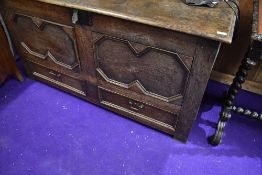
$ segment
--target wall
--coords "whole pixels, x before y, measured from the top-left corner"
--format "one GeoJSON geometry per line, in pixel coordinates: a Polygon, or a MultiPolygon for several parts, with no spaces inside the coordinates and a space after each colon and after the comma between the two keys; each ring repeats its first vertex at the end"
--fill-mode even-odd
{"type": "MultiPolygon", "coordinates": [[[[252,26],[253,0],[240,0],[240,12],[241,10],[240,27],[237,39],[230,45],[224,44],[221,46],[221,50],[219,54],[212,73],[211,79],[227,84],[231,84],[235,74],[236,73],[241,62],[244,57],[250,42],[251,26],[252,26]]],[[[254,67],[253,67],[249,74],[246,82],[243,86],[243,88],[252,92],[262,95],[262,64],[261,62],[254,67]]]]}

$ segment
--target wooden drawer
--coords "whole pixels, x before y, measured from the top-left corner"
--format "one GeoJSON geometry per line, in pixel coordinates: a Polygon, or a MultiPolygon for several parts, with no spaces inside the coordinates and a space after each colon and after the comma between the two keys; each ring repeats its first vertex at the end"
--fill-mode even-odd
{"type": "Polygon", "coordinates": [[[80,64],[78,56],[78,52],[76,46],[76,42],[74,34],[73,27],[63,25],[42,19],[31,16],[26,16],[22,14],[16,14],[16,18],[14,22],[14,29],[19,41],[19,46],[26,59],[31,60],[40,64],[44,65],[48,65],[57,69],[62,69],[75,71],[80,72],[80,64]]]}
{"type": "Polygon", "coordinates": [[[32,77],[45,82],[46,83],[64,90],[68,92],[72,93],[78,96],[86,97],[87,95],[86,89],[86,85],[84,81],[73,78],[69,76],[65,75],[53,70],[34,64],[33,63],[27,62],[26,67],[29,68],[29,75],[30,73],[32,77]]]}
{"type": "Polygon", "coordinates": [[[152,126],[156,128],[160,128],[166,132],[170,134],[173,134],[175,130],[175,126],[177,118],[176,114],[170,112],[164,111],[153,105],[148,103],[139,101],[138,99],[134,99],[133,97],[129,97],[124,94],[121,94],[110,90],[100,86],[99,88],[98,86],[99,91],[99,95],[100,103],[115,110],[117,110],[124,113],[124,114],[128,114],[132,118],[139,121],[144,123],[144,124],[152,126]]]}
{"type": "Polygon", "coordinates": [[[92,36],[94,52],[96,64],[96,72],[100,86],[102,81],[112,85],[120,87],[128,91],[133,91],[152,98],[159,101],[159,103],[168,103],[180,106],[182,106],[183,101],[190,77],[196,49],[199,38],[193,36],[145,25],[101,15],[97,14],[92,14],[92,25],[86,28],[92,31],[92,36]]]}

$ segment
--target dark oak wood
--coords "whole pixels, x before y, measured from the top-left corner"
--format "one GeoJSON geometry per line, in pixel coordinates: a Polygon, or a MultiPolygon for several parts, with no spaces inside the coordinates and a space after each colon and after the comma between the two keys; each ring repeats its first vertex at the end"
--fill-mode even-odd
{"type": "Polygon", "coordinates": [[[152,104],[137,100],[134,96],[132,97],[127,96],[118,92],[112,91],[103,87],[99,86],[99,97],[100,103],[113,109],[121,111],[132,115],[133,117],[146,122],[150,122],[150,125],[164,127],[167,133],[171,134],[175,131],[173,127],[177,119],[178,118],[174,117],[173,111],[171,112],[164,111],[152,105],[152,104]]]}
{"type": "Polygon", "coordinates": [[[87,89],[84,81],[77,79],[71,77],[60,73],[60,72],[46,68],[42,66],[37,65],[30,62],[28,62],[27,65],[29,68],[30,72],[34,78],[42,80],[46,82],[55,86],[59,86],[68,91],[78,95],[87,96],[88,91],[87,93],[86,91],[87,89]]]}
{"type": "Polygon", "coordinates": [[[36,60],[38,60],[39,64],[47,64],[48,61],[50,65],[58,65],[62,68],[73,70],[79,70],[80,66],[73,29],[73,27],[63,25],[31,16],[26,16],[22,14],[16,13],[12,17],[14,22],[16,26],[15,33],[19,33],[19,37],[22,42],[20,43],[22,47],[24,53],[31,56],[26,57],[29,59],[32,57],[36,60]]]}
{"type": "Polygon", "coordinates": [[[215,134],[209,137],[209,143],[215,146],[221,143],[222,136],[227,122],[231,117],[231,113],[234,112],[247,116],[254,119],[262,120],[262,114],[260,113],[239,107],[234,106],[234,103],[239,91],[242,89],[242,84],[244,84],[249,71],[255,65],[257,61],[262,61],[262,36],[259,31],[259,23],[261,12],[258,7],[261,7],[262,0],[254,0],[253,23],[251,39],[251,43],[250,44],[249,49],[247,49],[246,55],[242,61],[242,63],[239,68],[233,81],[227,93],[221,110],[220,115],[215,134]]]}
{"type": "Polygon", "coordinates": [[[181,54],[172,52],[157,48],[140,44],[129,42],[131,41],[109,36],[101,36],[95,43],[97,66],[96,68],[100,79],[112,84],[116,84],[127,89],[132,90],[170,103],[174,103],[181,105],[184,93],[184,87],[186,86],[191,68],[193,58],[185,56],[181,54]],[[115,52],[110,51],[115,47],[115,52]],[[121,51],[121,54],[118,52],[121,51]]]}
{"type": "MultiPolygon", "coordinates": [[[[233,41],[231,45],[226,44],[222,44],[215,64],[211,75],[211,79],[226,84],[230,85],[233,80],[235,76],[235,72],[237,72],[240,64],[241,64],[242,60],[245,56],[245,55],[250,43],[250,36],[252,32],[253,5],[253,0],[239,0],[240,12],[240,24],[236,40],[233,41]]],[[[249,91],[262,95],[262,62],[258,62],[257,65],[253,66],[246,78],[246,82],[244,83],[242,88],[249,91]]]]}
{"type": "MultiPolygon", "coordinates": [[[[99,1],[72,1],[69,5],[69,1],[54,1],[46,3],[30,0],[26,1],[18,0],[11,1],[3,0],[0,3],[3,14],[20,53],[29,76],[58,88],[110,110],[169,134],[182,141],[186,141],[195,118],[213,65],[221,43],[215,40],[230,42],[234,19],[233,13],[229,12],[228,8],[222,5],[213,11],[208,18],[217,19],[222,9],[229,16],[223,17],[221,27],[213,23],[207,25],[207,32],[204,37],[198,37],[204,35],[196,31],[189,32],[188,28],[197,26],[186,25],[184,19],[178,19],[178,12],[170,13],[179,26],[186,26],[182,32],[170,21],[171,17],[166,14],[171,10],[167,6],[162,10],[163,22],[152,16],[150,20],[143,22],[147,17],[142,14],[134,13],[135,19],[131,20],[132,15],[128,13],[121,17],[116,14],[121,13],[122,6],[118,4],[120,10],[110,15],[104,10],[94,9],[99,1]],[[224,38],[212,35],[212,31],[223,30],[230,34],[224,38]],[[76,12],[75,8],[85,10],[76,12]],[[156,24],[151,22],[156,19],[156,24]],[[78,21],[75,16],[78,15],[78,21]],[[185,33],[195,34],[190,35],[185,33]]],[[[196,13],[197,17],[187,16],[189,20],[198,19],[200,23],[205,16],[209,11],[192,8],[196,13]]],[[[150,6],[146,9],[143,1],[128,1],[131,6],[136,4],[142,9],[153,10],[150,6]]],[[[169,2],[172,7],[188,9],[190,8],[177,1],[169,2]]],[[[108,8],[116,8],[107,1],[103,4],[108,4],[108,8]]],[[[102,9],[106,7],[101,4],[102,9]]],[[[186,13],[182,12],[181,17],[186,13]]],[[[161,13],[157,9],[156,13],[161,13]]]]}
{"type": "Polygon", "coordinates": [[[198,47],[196,51],[195,56],[197,60],[193,63],[191,75],[188,86],[186,90],[185,100],[183,102],[182,108],[181,112],[179,116],[180,120],[178,120],[176,137],[182,140],[186,141],[185,138],[187,138],[190,132],[194,120],[197,115],[198,110],[200,106],[203,95],[215,60],[214,59],[217,55],[220,47],[219,43],[212,41],[200,40],[198,47]],[[191,117],[187,117],[190,115],[191,117]]]}
{"type": "Polygon", "coordinates": [[[235,16],[232,10],[225,2],[221,2],[216,8],[212,8],[194,7],[186,5],[182,0],[167,0],[163,1],[147,0],[108,0],[100,1],[102,0],[38,0],[36,1],[46,2],[52,4],[88,11],[103,15],[110,16],[122,19],[154,26],[199,36],[209,38],[213,40],[222,41],[222,42],[231,43],[234,29],[235,16]]]}
{"type": "Polygon", "coordinates": [[[262,2],[261,0],[259,0],[259,4],[260,4],[258,8],[259,8],[258,13],[259,13],[258,22],[258,34],[262,35],[262,4],[261,6],[262,2]]]}
{"type": "Polygon", "coordinates": [[[7,77],[7,76],[11,75],[17,78],[18,80],[23,81],[23,78],[18,69],[16,65],[14,57],[13,57],[11,52],[9,46],[4,30],[1,24],[0,25],[0,84],[2,84],[7,77]]]}

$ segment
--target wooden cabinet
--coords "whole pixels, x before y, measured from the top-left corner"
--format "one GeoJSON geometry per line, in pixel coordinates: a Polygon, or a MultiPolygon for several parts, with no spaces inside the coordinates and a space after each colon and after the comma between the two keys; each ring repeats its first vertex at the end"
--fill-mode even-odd
{"type": "MultiPolygon", "coordinates": [[[[64,90],[96,104],[169,134],[182,141],[186,141],[195,118],[213,65],[221,42],[230,42],[233,27],[232,23],[235,19],[232,11],[229,11],[227,6],[221,6],[229,16],[224,21],[232,25],[225,29],[229,34],[226,38],[213,33],[212,25],[208,30],[207,36],[203,37],[201,32],[191,30],[180,32],[177,26],[170,27],[166,24],[153,24],[155,19],[143,22],[139,15],[133,18],[119,15],[121,10],[114,10],[117,6],[107,1],[108,5],[102,8],[109,8],[116,13],[106,14],[109,9],[98,10],[101,4],[97,1],[89,1],[73,2],[57,0],[52,2],[32,0],[25,1],[19,0],[10,1],[2,0],[0,4],[6,21],[24,61],[24,64],[29,76],[64,90]]],[[[191,8],[178,1],[172,7],[191,8]]],[[[208,10],[200,11],[202,15],[209,14],[208,10]]],[[[129,2],[131,7],[136,2],[129,2]]],[[[151,7],[144,7],[144,11],[151,7]]]]}

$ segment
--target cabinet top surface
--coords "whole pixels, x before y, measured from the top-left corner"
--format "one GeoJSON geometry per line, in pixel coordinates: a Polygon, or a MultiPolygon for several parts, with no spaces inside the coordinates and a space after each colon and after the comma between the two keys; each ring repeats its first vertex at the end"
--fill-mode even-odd
{"type": "Polygon", "coordinates": [[[145,24],[155,26],[198,36],[231,44],[233,35],[235,19],[234,11],[224,2],[222,0],[217,7],[213,8],[188,6],[181,1],[183,0],[36,0],[39,1],[72,8],[84,10],[110,16],[145,24]]]}

